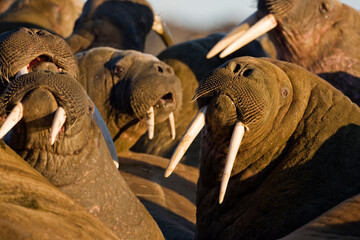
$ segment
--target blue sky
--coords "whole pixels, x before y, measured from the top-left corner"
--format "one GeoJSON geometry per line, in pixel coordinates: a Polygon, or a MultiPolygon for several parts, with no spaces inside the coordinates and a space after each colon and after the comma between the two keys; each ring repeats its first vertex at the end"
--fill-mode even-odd
{"type": "MultiPolygon", "coordinates": [[[[174,23],[177,25],[183,26],[197,30],[204,29],[204,30],[227,23],[238,23],[256,10],[256,0],[180,0],[148,0],[153,7],[156,13],[160,14],[165,21],[174,23]]],[[[342,2],[360,11],[360,0],[339,0],[342,2]]]]}

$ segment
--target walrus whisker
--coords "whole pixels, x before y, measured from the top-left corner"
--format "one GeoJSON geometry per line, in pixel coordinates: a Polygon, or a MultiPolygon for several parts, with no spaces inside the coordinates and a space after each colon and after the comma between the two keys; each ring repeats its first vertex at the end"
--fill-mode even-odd
{"type": "Polygon", "coordinates": [[[168,117],[169,123],[170,133],[172,140],[174,140],[176,136],[175,123],[174,115],[172,111],[169,115],[169,119],[168,117]]]}
{"type": "Polygon", "coordinates": [[[277,26],[277,21],[274,15],[272,14],[268,14],[257,22],[252,26],[243,34],[226,48],[225,48],[219,56],[223,58],[229,55],[238,49],[242,47],[252,41],[258,37],[259,37],[271,30],[277,26]]]}
{"type": "Polygon", "coordinates": [[[213,57],[219,53],[237,39],[242,35],[254,24],[258,21],[258,16],[257,12],[255,12],[235,27],[225,36],[209,51],[206,57],[208,59],[209,59],[213,57]]]}
{"type": "Polygon", "coordinates": [[[224,169],[221,182],[219,197],[219,203],[220,205],[223,201],[224,197],[227,187],[231,173],[236,156],[243,138],[245,131],[245,126],[242,122],[238,121],[235,125],[232,136],[230,142],[228,154],[226,160],[224,169]]]}
{"type": "Polygon", "coordinates": [[[49,139],[50,144],[53,145],[60,130],[64,124],[66,119],[66,114],[65,110],[61,107],[59,107],[56,112],[54,117],[50,132],[49,139]]]}
{"type": "Polygon", "coordinates": [[[21,102],[15,106],[5,120],[0,129],[0,139],[2,139],[22,118],[23,116],[23,106],[21,102]]]}
{"type": "Polygon", "coordinates": [[[29,73],[28,68],[28,66],[25,66],[22,68],[16,73],[15,78],[16,79],[21,76],[25,74],[29,73]]]}
{"type": "Polygon", "coordinates": [[[154,134],[154,128],[155,124],[154,115],[154,107],[153,109],[152,105],[146,113],[146,123],[148,131],[148,138],[151,139],[153,138],[154,134]]]}
{"type": "Polygon", "coordinates": [[[199,111],[186,131],[179,142],[177,147],[174,152],[170,160],[167,168],[164,175],[166,177],[170,176],[170,175],[174,170],[177,165],[185,153],[188,148],[202,129],[205,125],[205,116],[207,108],[207,106],[203,106],[199,111]]]}

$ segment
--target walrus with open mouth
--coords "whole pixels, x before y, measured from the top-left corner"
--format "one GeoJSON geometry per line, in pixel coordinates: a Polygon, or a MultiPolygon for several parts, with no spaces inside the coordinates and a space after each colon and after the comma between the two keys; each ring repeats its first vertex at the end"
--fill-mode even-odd
{"type": "Polygon", "coordinates": [[[0,139],[6,134],[6,143],[55,186],[85,208],[99,219],[119,237],[123,239],[164,239],[161,232],[154,220],[130,189],[114,164],[117,159],[115,148],[112,143],[106,140],[103,131],[107,129],[93,103],[77,79],[77,63],[69,47],[63,39],[44,30],[20,28],[0,36],[0,42],[1,70],[3,78],[2,91],[0,95],[0,139]],[[59,49],[64,51],[57,55],[59,49]],[[114,151],[109,148],[111,144],[114,151]]]}
{"type": "Polygon", "coordinates": [[[277,239],[290,233],[344,200],[360,193],[360,108],[343,94],[321,78],[294,64],[271,59],[243,57],[231,60],[216,69],[204,78],[196,92],[195,96],[201,109],[181,141],[170,162],[165,177],[171,173],[191,140],[203,127],[202,136],[201,163],[197,194],[197,239],[277,239]]]}

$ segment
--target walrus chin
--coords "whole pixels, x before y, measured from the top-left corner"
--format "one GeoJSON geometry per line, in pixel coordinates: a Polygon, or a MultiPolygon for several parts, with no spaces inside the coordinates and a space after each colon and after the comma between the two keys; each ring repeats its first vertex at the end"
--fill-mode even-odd
{"type": "MultiPolygon", "coordinates": [[[[174,170],[181,159],[184,155],[186,151],[205,125],[205,117],[207,109],[207,106],[203,106],[199,111],[188,128],[179,142],[177,147],[174,152],[171,158],[167,168],[165,172],[165,177],[169,177],[174,170]]],[[[225,166],[223,171],[221,183],[220,187],[219,200],[220,205],[223,201],[234,163],[237,154],[243,138],[246,131],[250,129],[241,121],[237,120],[234,127],[230,142],[229,147],[228,153],[225,162],[225,166]]]]}

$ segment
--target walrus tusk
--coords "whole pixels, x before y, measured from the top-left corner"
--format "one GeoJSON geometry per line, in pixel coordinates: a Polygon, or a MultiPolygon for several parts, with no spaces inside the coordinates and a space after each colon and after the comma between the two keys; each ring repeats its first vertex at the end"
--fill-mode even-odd
{"type": "Polygon", "coordinates": [[[21,102],[20,102],[13,108],[11,112],[7,117],[2,125],[0,129],[0,139],[2,139],[18,122],[22,119],[23,115],[23,106],[21,102]]]}
{"type": "Polygon", "coordinates": [[[219,203],[220,205],[223,201],[226,190],[231,173],[236,156],[242,140],[245,132],[245,127],[243,123],[239,121],[235,124],[235,125],[232,136],[230,142],[228,154],[226,160],[222,178],[221,182],[219,198],[219,203]]]}
{"type": "Polygon", "coordinates": [[[49,139],[50,144],[53,145],[58,134],[61,128],[64,124],[66,119],[66,115],[65,110],[61,107],[59,107],[56,112],[54,117],[50,132],[49,139]]]}
{"type": "Polygon", "coordinates": [[[257,12],[255,12],[235,27],[225,36],[209,51],[206,57],[208,59],[213,57],[216,55],[228,46],[243,34],[254,24],[258,21],[258,16],[257,12]]]}
{"type": "Polygon", "coordinates": [[[19,70],[15,76],[15,80],[16,79],[21,76],[28,73],[28,66],[25,66],[19,70]]]}
{"type": "Polygon", "coordinates": [[[166,177],[170,176],[188,148],[205,125],[205,117],[207,106],[201,108],[190,125],[187,130],[184,134],[179,142],[177,147],[174,152],[171,158],[167,168],[164,175],[166,177]]]}
{"type": "Polygon", "coordinates": [[[152,105],[146,113],[146,123],[148,131],[148,135],[149,139],[152,139],[154,135],[154,124],[155,126],[154,117],[154,107],[153,109],[152,105]]]}
{"type": "Polygon", "coordinates": [[[226,49],[224,49],[220,55],[219,54],[220,58],[223,58],[227,56],[255,39],[260,36],[271,30],[277,26],[277,22],[275,17],[272,13],[267,15],[261,19],[251,27],[235,41],[229,45],[226,49]]]}
{"type": "Polygon", "coordinates": [[[168,121],[169,119],[169,124],[170,132],[172,140],[174,140],[176,136],[175,124],[174,115],[172,111],[169,115],[168,121]]]}
{"type": "Polygon", "coordinates": [[[174,43],[172,35],[170,30],[162,20],[160,16],[157,14],[155,14],[154,17],[153,25],[152,26],[152,30],[158,34],[162,39],[167,47],[172,46],[174,43]]]}

